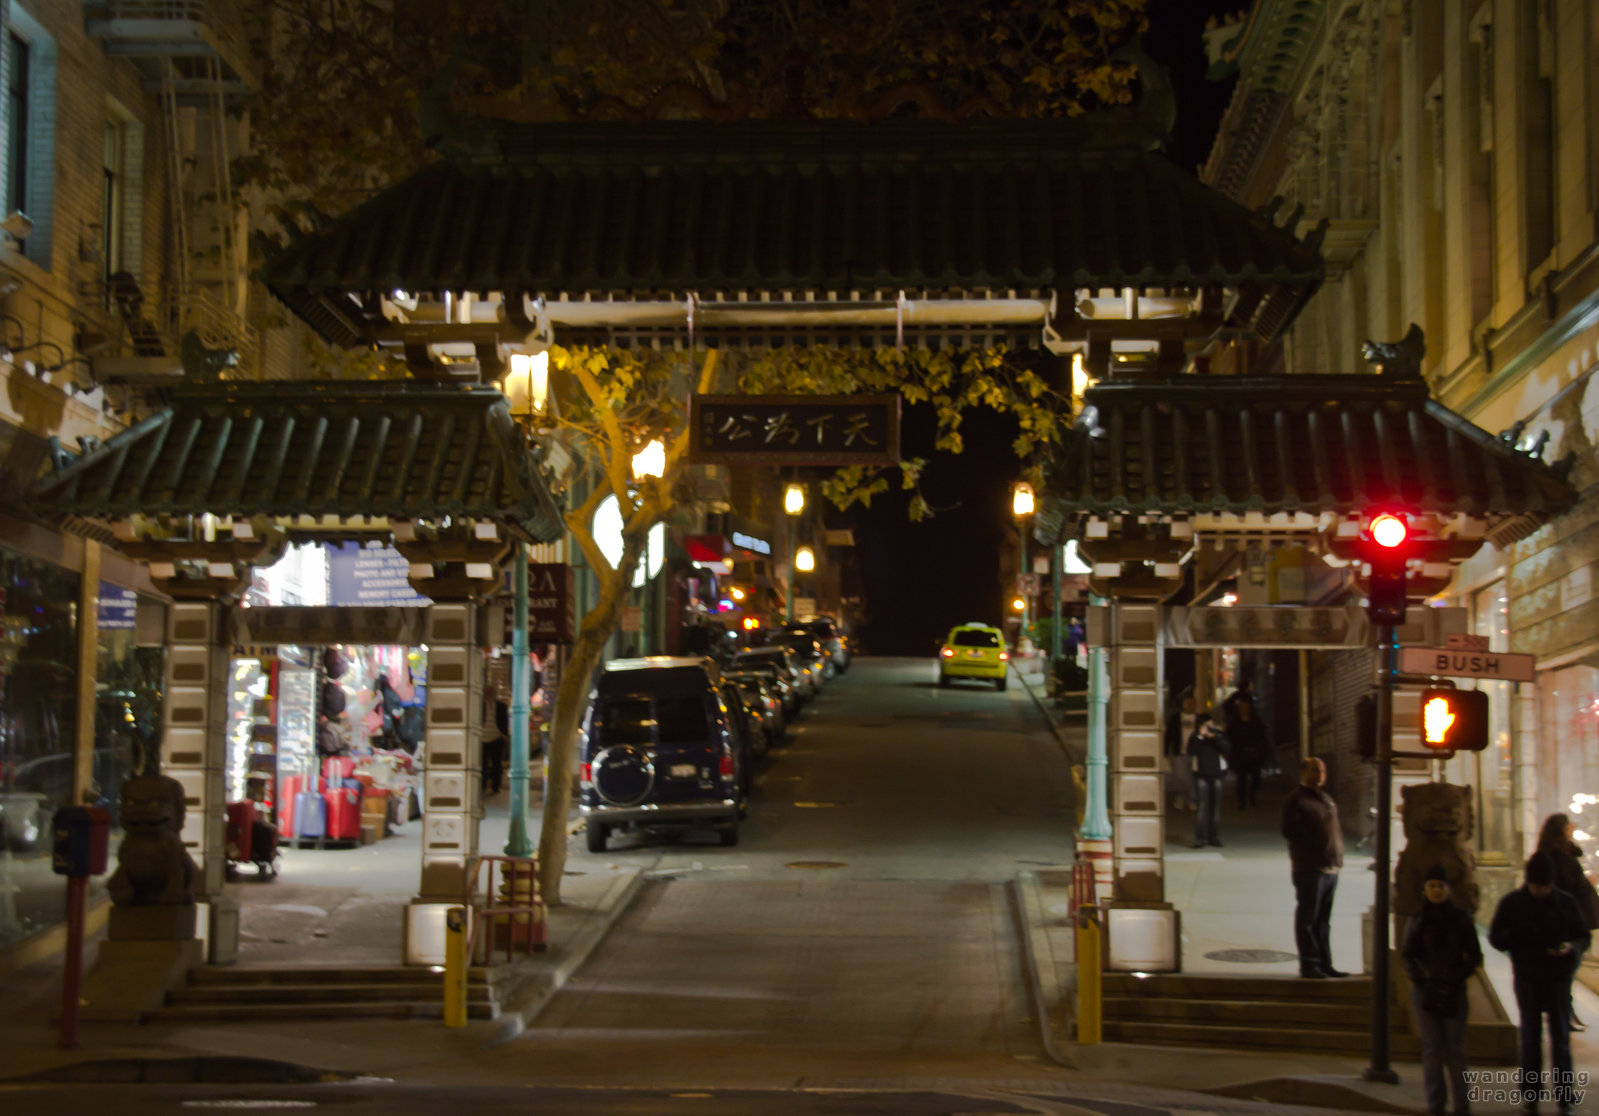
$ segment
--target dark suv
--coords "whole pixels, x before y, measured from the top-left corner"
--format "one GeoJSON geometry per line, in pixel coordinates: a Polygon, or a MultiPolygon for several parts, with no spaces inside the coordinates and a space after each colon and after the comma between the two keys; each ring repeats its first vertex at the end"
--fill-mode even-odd
{"type": "Polygon", "coordinates": [[[580,764],[581,812],[586,819],[587,845],[591,852],[604,852],[610,831],[674,826],[717,830],[722,845],[737,845],[745,759],[744,740],[720,691],[718,669],[710,659],[653,657],[611,661],[601,675],[589,713],[580,764]]]}

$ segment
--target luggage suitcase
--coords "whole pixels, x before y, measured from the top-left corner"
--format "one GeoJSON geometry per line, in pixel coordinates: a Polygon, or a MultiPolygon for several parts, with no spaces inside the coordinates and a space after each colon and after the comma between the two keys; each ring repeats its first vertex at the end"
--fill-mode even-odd
{"type": "Polygon", "coordinates": [[[251,854],[250,860],[256,865],[261,874],[275,877],[277,873],[276,863],[278,856],[278,832],[268,821],[256,820],[252,825],[251,854]]]}
{"type": "Polygon", "coordinates": [[[305,786],[307,777],[301,775],[286,775],[281,781],[279,805],[277,813],[278,831],[281,840],[290,842],[294,837],[295,807],[298,796],[305,786]]]}
{"type": "Polygon", "coordinates": [[[295,829],[295,844],[306,837],[321,840],[326,836],[327,810],[323,795],[314,791],[305,791],[297,794],[294,799],[295,829]]]}
{"type": "Polygon", "coordinates": [[[226,825],[225,848],[228,861],[246,862],[251,860],[253,829],[256,822],[256,802],[249,800],[226,803],[226,825]]]}
{"type": "Polygon", "coordinates": [[[338,788],[323,792],[326,803],[326,836],[329,840],[358,842],[361,838],[360,793],[358,789],[338,788]]]}
{"type": "Polygon", "coordinates": [[[353,757],[345,756],[328,756],[323,759],[322,772],[324,779],[328,780],[328,786],[336,785],[336,781],[354,777],[355,761],[353,757]]]}

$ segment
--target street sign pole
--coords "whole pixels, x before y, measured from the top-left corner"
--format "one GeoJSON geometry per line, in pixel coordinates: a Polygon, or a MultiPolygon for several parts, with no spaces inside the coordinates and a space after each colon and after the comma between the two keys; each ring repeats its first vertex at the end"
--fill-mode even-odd
{"type": "Polygon", "coordinates": [[[1375,884],[1371,1018],[1372,1027],[1370,1064],[1364,1072],[1364,1080],[1397,1084],[1399,1079],[1390,1064],[1389,995],[1390,883],[1392,788],[1393,687],[1397,669],[1398,642],[1396,626],[1383,623],[1379,629],[1378,647],[1380,666],[1380,683],[1377,708],[1375,884]]]}

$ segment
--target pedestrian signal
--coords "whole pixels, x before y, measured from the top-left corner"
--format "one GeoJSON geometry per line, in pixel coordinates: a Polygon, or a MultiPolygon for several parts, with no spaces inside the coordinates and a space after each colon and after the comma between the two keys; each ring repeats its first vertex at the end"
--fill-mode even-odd
{"type": "Polygon", "coordinates": [[[1483,751],[1489,743],[1489,700],[1486,691],[1471,691],[1439,688],[1422,691],[1420,702],[1420,734],[1422,742],[1429,751],[1483,751]]]}

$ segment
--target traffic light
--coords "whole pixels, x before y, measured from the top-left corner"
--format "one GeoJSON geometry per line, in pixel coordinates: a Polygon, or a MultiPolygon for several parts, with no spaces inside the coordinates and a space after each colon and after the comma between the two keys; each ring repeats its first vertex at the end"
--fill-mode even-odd
{"type": "Polygon", "coordinates": [[[1372,515],[1366,535],[1362,540],[1361,556],[1370,568],[1367,611],[1371,622],[1378,625],[1399,625],[1405,622],[1407,597],[1407,565],[1412,549],[1408,522],[1401,516],[1390,511],[1372,515]]]}
{"type": "Polygon", "coordinates": [[[1420,702],[1420,735],[1423,745],[1430,751],[1483,751],[1489,743],[1489,700],[1486,691],[1471,691],[1446,688],[1435,688],[1422,691],[1420,702]]]}

